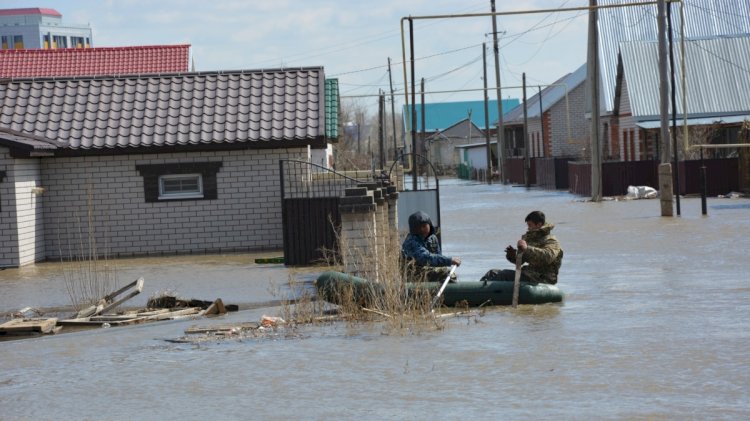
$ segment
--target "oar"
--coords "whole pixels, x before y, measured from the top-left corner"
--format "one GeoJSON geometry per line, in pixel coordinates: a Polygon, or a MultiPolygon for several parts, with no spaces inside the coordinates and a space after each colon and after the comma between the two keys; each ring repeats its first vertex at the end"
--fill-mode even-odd
{"type": "Polygon", "coordinates": [[[451,266],[451,269],[448,275],[445,280],[442,284],[436,296],[433,300],[431,304],[431,308],[435,308],[434,307],[438,301],[447,285],[452,275],[458,266],[454,264],[454,265],[451,266]]]}
{"type": "Polygon", "coordinates": [[[520,284],[522,261],[522,256],[523,252],[517,252],[516,261],[515,275],[514,280],[512,301],[512,305],[515,309],[517,307],[518,303],[520,284]]]}

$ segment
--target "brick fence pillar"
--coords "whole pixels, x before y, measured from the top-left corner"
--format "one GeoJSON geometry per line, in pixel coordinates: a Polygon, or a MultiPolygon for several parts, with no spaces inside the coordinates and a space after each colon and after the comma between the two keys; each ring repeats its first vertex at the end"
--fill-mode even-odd
{"type": "Polygon", "coordinates": [[[346,188],[345,196],[340,199],[339,209],[341,216],[341,228],[339,248],[345,273],[374,281],[378,280],[378,274],[376,250],[376,206],[373,192],[366,187],[346,188]]]}

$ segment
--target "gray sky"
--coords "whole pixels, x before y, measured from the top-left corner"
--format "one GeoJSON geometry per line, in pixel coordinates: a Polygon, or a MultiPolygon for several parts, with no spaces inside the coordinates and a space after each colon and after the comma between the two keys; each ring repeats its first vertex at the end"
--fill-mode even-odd
{"type": "MultiPolygon", "coordinates": [[[[324,66],[327,77],[339,78],[341,95],[377,95],[379,88],[389,92],[387,61],[391,57],[393,78],[397,107],[403,104],[404,74],[402,64],[401,19],[410,16],[445,15],[490,12],[490,0],[381,0],[377,1],[331,0],[202,0],[45,0],[27,1],[3,0],[0,8],[47,7],[59,10],[66,24],[91,24],[96,47],[190,43],[197,71],[324,66]]],[[[497,18],[500,35],[501,82],[504,87],[520,86],[522,72],[527,73],[527,84],[549,84],[585,63],[587,23],[586,11],[572,12],[502,16],[497,18]]],[[[491,17],[415,20],[416,79],[426,78],[426,91],[474,89],[482,88],[482,43],[486,41],[489,87],[495,84],[491,17]]],[[[498,12],[579,7],[588,5],[588,0],[496,0],[498,12]]],[[[482,92],[426,94],[426,102],[482,100],[482,92]]],[[[521,98],[521,90],[508,88],[503,97],[521,98]]],[[[376,108],[377,97],[354,99],[376,108]]],[[[408,60],[408,23],[405,23],[406,55],[408,60]]],[[[493,90],[489,99],[496,99],[493,90]]]]}

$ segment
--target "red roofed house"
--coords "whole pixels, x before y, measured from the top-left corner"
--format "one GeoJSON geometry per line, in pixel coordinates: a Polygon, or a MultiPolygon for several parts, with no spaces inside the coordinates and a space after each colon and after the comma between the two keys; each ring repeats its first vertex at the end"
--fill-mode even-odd
{"type": "Polygon", "coordinates": [[[190,53],[190,45],[171,45],[167,46],[142,46],[72,49],[0,50],[0,78],[26,78],[113,75],[159,73],[179,73],[189,71],[190,53]]]}

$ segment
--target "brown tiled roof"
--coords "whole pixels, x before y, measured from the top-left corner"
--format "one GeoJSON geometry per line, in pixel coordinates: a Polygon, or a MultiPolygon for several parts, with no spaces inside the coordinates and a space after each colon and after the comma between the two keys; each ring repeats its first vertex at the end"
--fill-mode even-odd
{"type": "Polygon", "coordinates": [[[189,53],[190,45],[116,47],[108,48],[27,49],[17,50],[0,50],[0,77],[7,78],[62,77],[157,73],[176,73],[189,71],[189,53]]]}
{"type": "Polygon", "coordinates": [[[268,147],[285,147],[324,144],[324,75],[322,67],[252,71],[185,73],[181,74],[59,79],[20,79],[0,81],[0,139],[5,139],[4,144],[29,147],[4,135],[10,131],[21,136],[37,137],[31,144],[43,139],[57,145],[55,154],[79,154],[105,151],[138,153],[183,147],[196,148],[214,146],[251,148],[268,147]]]}

